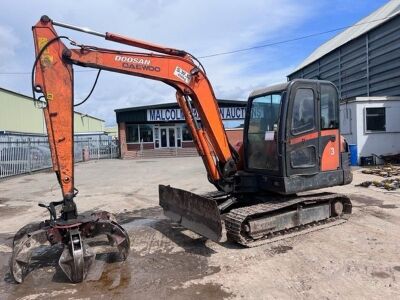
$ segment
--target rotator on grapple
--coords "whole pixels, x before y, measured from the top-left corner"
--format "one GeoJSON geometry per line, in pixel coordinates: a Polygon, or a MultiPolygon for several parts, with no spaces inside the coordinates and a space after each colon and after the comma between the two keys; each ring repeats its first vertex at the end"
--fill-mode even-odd
{"type": "Polygon", "coordinates": [[[339,99],[336,87],[328,81],[299,79],[251,92],[248,102],[241,146],[234,149],[229,143],[212,86],[201,63],[192,55],[185,51],[157,45],[111,33],[101,33],[53,21],[45,15],[33,28],[36,56],[32,79],[33,97],[37,93],[43,94],[37,99],[43,106],[53,166],[62,190],[63,200],[42,206],[49,210],[50,220],[26,226],[19,231],[14,239],[11,272],[16,282],[22,282],[24,276],[29,270],[29,263],[34,249],[43,245],[63,245],[64,249],[59,262],[62,269],[73,282],[82,282],[95,255],[92,246],[97,236],[105,235],[111,245],[115,246],[124,260],[129,252],[129,236],[110,214],[103,212],[79,217],[74,200],[76,193],[74,184],[73,118],[73,95],[73,65],[98,69],[95,85],[101,70],[116,72],[161,81],[176,89],[176,98],[199,154],[205,166],[209,181],[219,190],[205,195],[198,195],[168,186],[159,185],[159,200],[165,214],[181,225],[213,240],[220,240],[225,225],[228,238],[247,246],[266,241],[276,240],[276,236],[288,236],[298,231],[306,232],[309,227],[322,228],[335,224],[351,213],[351,201],[344,195],[321,193],[304,195],[299,193],[333,186],[349,184],[353,179],[349,167],[349,153],[347,144],[340,134],[339,109],[339,99]],[[114,50],[76,43],[67,37],[57,35],[54,25],[95,35],[111,41],[147,50],[153,52],[135,52],[114,50]],[[74,48],[67,48],[61,40],[68,40],[74,48]],[[61,215],[57,217],[56,206],[61,206],[61,215]]]}

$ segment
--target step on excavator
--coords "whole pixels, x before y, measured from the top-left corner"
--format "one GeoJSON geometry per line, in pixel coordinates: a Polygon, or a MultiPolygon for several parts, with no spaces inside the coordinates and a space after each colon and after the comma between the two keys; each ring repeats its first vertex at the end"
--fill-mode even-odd
{"type": "Polygon", "coordinates": [[[54,170],[62,191],[63,200],[39,205],[49,210],[50,218],[44,221],[26,225],[17,232],[14,238],[12,259],[10,263],[11,273],[16,282],[21,283],[30,270],[29,263],[37,248],[57,245],[63,248],[58,264],[72,282],[83,282],[96,255],[96,244],[105,242],[121,261],[127,258],[130,247],[129,235],[116,221],[115,217],[107,212],[97,212],[89,215],[79,214],[74,200],[78,192],[74,185],[73,116],[74,101],[73,88],[73,65],[99,70],[93,90],[101,70],[109,71],[161,81],[176,89],[176,99],[182,111],[196,147],[207,171],[208,179],[216,188],[216,192],[200,195],[169,186],[159,185],[159,203],[167,217],[198,234],[215,241],[221,241],[225,227],[227,239],[249,247],[338,224],[345,221],[352,208],[351,200],[346,195],[314,191],[323,188],[349,184],[352,180],[347,142],[340,136],[339,117],[339,99],[336,87],[328,81],[298,79],[255,91],[250,94],[247,105],[242,142],[234,147],[229,144],[213,89],[201,64],[194,56],[185,51],[161,46],[107,32],[103,34],[88,29],[57,22],[44,15],[33,28],[36,57],[32,72],[32,87],[34,100],[43,108],[54,170]],[[114,42],[139,48],[148,51],[136,52],[107,49],[78,43],[66,36],[58,36],[55,26],[92,34],[114,42]],[[70,49],[62,41],[70,42],[70,49]],[[198,113],[198,119],[194,114],[195,109],[198,113]]]}

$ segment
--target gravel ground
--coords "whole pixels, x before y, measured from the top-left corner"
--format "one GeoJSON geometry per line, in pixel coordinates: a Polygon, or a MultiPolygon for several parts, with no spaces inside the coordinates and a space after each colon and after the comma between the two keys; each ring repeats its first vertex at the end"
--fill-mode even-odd
{"type": "Polygon", "coordinates": [[[107,160],[82,163],[76,166],[76,185],[80,192],[76,200],[79,211],[107,210],[115,214],[131,236],[131,251],[128,260],[123,263],[103,263],[101,276],[76,285],[69,283],[57,266],[58,251],[49,251],[45,257],[36,261],[33,269],[26,278],[24,283],[19,285],[12,282],[8,269],[13,234],[22,226],[32,221],[46,219],[47,213],[37,203],[58,200],[61,196],[55,176],[50,172],[42,172],[0,181],[0,299],[198,299],[294,299],[394,299],[400,297],[400,192],[389,192],[375,188],[364,188],[353,186],[365,180],[382,179],[376,176],[362,174],[358,169],[354,173],[354,180],[351,185],[332,188],[327,190],[348,194],[352,200],[354,209],[351,218],[344,224],[317,231],[278,242],[248,249],[228,242],[214,243],[171,223],[163,215],[158,205],[158,184],[166,184],[199,193],[215,190],[207,181],[204,168],[199,158],[166,158],[150,160],[107,160]]]}

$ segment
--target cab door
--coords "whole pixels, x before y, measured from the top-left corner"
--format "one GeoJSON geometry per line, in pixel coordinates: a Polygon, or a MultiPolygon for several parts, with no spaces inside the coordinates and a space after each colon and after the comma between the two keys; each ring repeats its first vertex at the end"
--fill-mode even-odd
{"type": "Polygon", "coordinates": [[[321,82],[320,85],[320,119],[319,117],[321,131],[319,145],[319,154],[321,162],[320,168],[321,172],[332,171],[340,169],[340,141],[339,118],[339,102],[337,89],[331,82],[321,82]]]}
{"type": "Polygon", "coordinates": [[[286,170],[288,176],[295,175],[300,175],[311,176],[319,173],[320,169],[319,150],[319,138],[320,134],[319,125],[319,100],[318,87],[316,82],[309,82],[299,81],[292,84],[289,94],[288,111],[286,125],[286,170]]]}

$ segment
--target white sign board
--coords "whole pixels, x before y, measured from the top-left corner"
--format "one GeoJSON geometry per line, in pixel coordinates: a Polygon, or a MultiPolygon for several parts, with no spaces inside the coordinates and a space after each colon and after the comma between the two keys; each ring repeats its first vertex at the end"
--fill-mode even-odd
{"type": "MultiPolygon", "coordinates": [[[[147,121],[180,121],[185,120],[183,113],[180,108],[173,108],[169,109],[147,109],[147,121]]],[[[245,107],[219,107],[221,118],[224,120],[239,120],[245,118],[245,111],[246,111],[245,107]]],[[[198,113],[196,109],[193,109],[193,114],[196,119],[200,119],[198,113]]]]}

